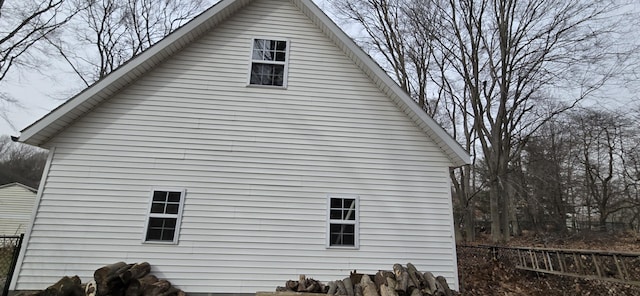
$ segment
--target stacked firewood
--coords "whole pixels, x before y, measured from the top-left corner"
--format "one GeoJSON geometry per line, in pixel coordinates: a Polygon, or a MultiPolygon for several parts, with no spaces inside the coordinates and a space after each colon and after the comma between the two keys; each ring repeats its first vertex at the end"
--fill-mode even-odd
{"type": "Polygon", "coordinates": [[[299,281],[287,281],[284,287],[278,287],[276,291],[286,291],[320,293],[338,296],[450,296],[455,295],[448,285],[445,278],[441,276],[436,277],[430,272],[419,272],[412,263],[408,263],[406,268],[400,264],[395,264],[392,271],[380,271],[374,275],[368,275],[360,274],[354,271],[346,278],[342,280],[328,282],[326,285],[301,275],[299,281]]]}
{"type": "Polygon", "coordinates": [[[173,287],[169,281],[159,279],[155,276],[150,274],[151,267],[149,263],[145,262],[134,264],[128,264],[124,262],[118,262],[97,269],[94,273],[94,280],[83,285],[77,276],[71,277],[64,277],[55,284],[42,291],[33,294],[33,296],[186,296],[185,292],[177,288],[173,287]]]}
{"type": "Polygon", "coordinates": [[[290,291],[310,293],[322,293],[327,288],[322,283],[318,281],[311,278],[308,278],[304,275],[300,275],[298,281],[290,280],[285,283],[285,287],[277,287],[276,291],[290,291]]]}
{"type": "MultiPolygon", "coordinates": [[[[150,264],[145,262],[134,264],[127,264],[123,262],[119,262],[102,267],[94,272],[94,278],[96,289],[95,296],[185,296],[183,291],[172,286],[168,280],[160,280],[155,276],[150,274],[150,264]]],[[[91,296],[91,283],[87,285],[87,296],[91,296]]]]}

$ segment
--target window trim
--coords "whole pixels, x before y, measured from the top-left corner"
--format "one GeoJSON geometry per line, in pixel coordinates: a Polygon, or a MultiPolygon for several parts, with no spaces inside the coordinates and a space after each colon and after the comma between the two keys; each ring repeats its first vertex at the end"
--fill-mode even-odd
{"type": "Polygon", "coordinates": [[[147,206],[146,215],[144,229],[142,236],[142,244],[166,244],[177,245],[179,240],[179,236],[181,227],[181,223],[185,199],[186,199],[186,188],[176,187],[154,187],[150,189],[148,208],[147,206]],[[147,240],[147,235],[149,226],[150,218],[176,218],[176,224],[175,229],[174,236],[172,241],[161,241],[147,240]],[[151,213],[153,202],[153,196],[156,191],[175,192],[179,192],[181,193],[179,206],[177,214],[163,214],[151,213]]]}
{"type": "Polygon", "coordinates": [[[328,249],[359,249],[360,245],[359,242],[360,231],[359,227],[360,217],[360,209],[359,196],[351,194],[328,194],[327,197],[326,220],[326,232],[325,247],[328,249]],[[354,225],[354,246],[332,246],[330,243],[331,231],[330,227],[332,222],[339,222],[342,224],[350,224],[354,225]],[[333,220],[330,218],[331,204],[331,198],[351,199],[355,199],[355,207],[356,213],[355,220],[351,221],[347,220],[333,220]]]}
{"type": "Polygon", "coordinates": [[[246,83],[247,87],[269,88],[282,89],[287,89],[288,85],[288,72],[290,56],[290,52],[291,42],[289,38],[275,37],[270,36],[264,37],[252,37],[249,50],[249,54],[248,73],[246,83]],[[269,64],[280,65],[284,65],[283,76],[283,86],[271,85],[251,84],[251,73],[254,62],[256,63],[269,64]],[[260,39],[272,41],[282,41],[286,42],[285,61],[283,62],[274,61],[256,60],[253,59],[253,52],[256,40],[260,39]]]}

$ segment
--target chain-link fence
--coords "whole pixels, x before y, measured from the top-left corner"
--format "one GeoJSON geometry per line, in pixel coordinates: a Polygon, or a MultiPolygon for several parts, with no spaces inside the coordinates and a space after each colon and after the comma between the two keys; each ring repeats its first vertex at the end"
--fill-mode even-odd
{"type": "Polygon", "coordinates": [[[22,242],[23,238],[23,234],[19,236],[0,236],[0,291],[2,291],[2,296],[8,296],[9,286],[15,267],[22,242]]]}

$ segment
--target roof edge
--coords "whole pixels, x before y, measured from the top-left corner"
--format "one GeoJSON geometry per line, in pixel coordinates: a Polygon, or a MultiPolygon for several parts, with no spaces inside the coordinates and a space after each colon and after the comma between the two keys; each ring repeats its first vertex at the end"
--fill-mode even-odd
{"type": "Polygon", "coordinates": [[[15,185],[23,188],[27,190],[32,192],[33,193],[37,193],[37,189],[35,189],[31,187],[18,182],[11,182],[13,183],[9,183],[2,185],[0,185],[0,189],[8,187],[15,185]]]}
{"type": "MultiPolygon", "coordinates": [[[[101,79],[95,82],[48,113],[36,121],[20,131],[20,136],[12,137],[13,140],[36,146],[39,146],[46,142],[32,138],[68,113],[72,111],[83,103],[91,99],[105,89],[124,78],[128,73],[141,67],[149,60],[157,56],[161,56],[165,49],[172,45],[177,43],[188,37],[189,33],[198,28],[206,25],[209,20],[220,12],[241,1],[237,0],[222,0],[195,17],[191,20],[142,52],[135,56],[101,79]]],[[[63,127],[54,134],[57,134],[67,127],[63,127]]]]}
{"type": "Polygon", "coordinates": [[[442,142],[446,147],[439,146],[452,162],[455,167],[471,164],[471,158],[468,152],[439,124],[422,110],[418,105],[384,70],[377,62],[359,46],[330,18],[311,0],[297,0],[307,8],[314,15],[319,18],[320,23],[324,25],[337,39],[361,61],[366,68],[372,72],[375,77],[379,79],[384,86],[388,87],[393,94],[399,98],[402,103],[406,107],[429,127],[437,138],[433,139],[438,145],[438,141],[442,142]]]}

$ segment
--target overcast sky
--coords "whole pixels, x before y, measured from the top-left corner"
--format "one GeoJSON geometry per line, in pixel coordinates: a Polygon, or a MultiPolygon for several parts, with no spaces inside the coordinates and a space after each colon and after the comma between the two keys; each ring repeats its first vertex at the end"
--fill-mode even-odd
{"type": "MultiPolygon", "coordinates": [[[[65,65],[52,63],[37,70],[31,70],[11,71],[9,78],[2,81],[2,91],[8,93],[20,101],[23,106],[6,106],[12,125],[0,119],[0,135],[9,135],[18,136],[20,131],[46,114],[83,89],[83,83],[65,65]]],[[[614,94],[604,101],[600,99],[596,102],[604,106],[613,107],[622,105],[631,101],[639,101],[638,92],[621,90],[620,84],[603,90],[604,93],[614,94]]],[[[314,0],[324,11],[330,14],[330,5],[324,0],[314,0]]],[[[640,86],[635,86],[631,88],[640,90],[640,86]]],[[[350,35],[359,33],[351,30],[350,35]]],[[[635,81],[631,83],[638,84],[635,81]]]]}

